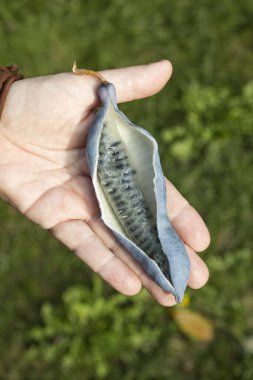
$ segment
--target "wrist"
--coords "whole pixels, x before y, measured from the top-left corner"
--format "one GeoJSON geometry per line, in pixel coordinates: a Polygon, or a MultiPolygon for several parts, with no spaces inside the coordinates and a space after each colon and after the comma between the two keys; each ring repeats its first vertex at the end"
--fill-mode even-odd
{"type": "Polygon", "coordinates": [[[9,153],[5,139],[2,134],[3,123],[2,123],[0,119],[0,153],[1,151],[0,158],[0,198],[1,198],[6,201],[8,198],[6,192],[6,183],[5,174],[6,170],[5,169],[7,162],[9,153]]]}
{"type": "Polygon", "coordinates": [[[13,178],[12,171],[13,160],[15,159],[15,148],[12,143],[5,138],[2,132],[4,127],[0,119],[0,153],[1,151],[0,158],[0,198],[14,206],[11,195],[13,191],[12,190],[15,182],[15,178],[13,178]]]}
{"type": "Polygon", "coordinates": [[[10,88],[13,82],[24,78],[23,77],[22,75],[18,73],[18,66],[14,64],[13,65],[7,66],[1,66],[0,69],[0,118],[4,107],[5,101],[10,88]]]}

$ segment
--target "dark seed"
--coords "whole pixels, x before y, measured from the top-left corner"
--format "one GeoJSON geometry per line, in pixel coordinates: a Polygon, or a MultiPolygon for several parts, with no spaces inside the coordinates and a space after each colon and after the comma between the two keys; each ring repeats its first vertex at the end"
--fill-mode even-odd
{"type": "Polygon", "coordinates": [[[131,192],[133,193],[129,194],[129,198],[132,199],[137,199],[138,198],[138,194],[137,196],[136,192],[131,192]]]}
{"type": "Polygon", "coordinates": [[[112,185],[113,182],[111,181],[109,182],[104,182],[103,185],[107,187],[112,185]]]}
{"type": "Polygon", "coordinates": [[[123,164],[118,164],[114,166],[116,167],[114,168],[118,169],[122,169],[126,166],[123,164]]]}
{"type": "Polygon", "coordinates": [[[112,188],[108,190],[108,193],[112,194],[117,192],[117,189],[116,188],[112,188]]]}
{"type": "Polygon", "coordinates": [[[127,180],[127,178],[123,178],[121,182],[124,183],[128,184],[126,183],[132,183],[132,179],[128,178],[127,180]]]}
{"type": "Polygon", "coordinates": [[[123,197],[120,195],[112,195],[112,199],[115,201],[119,200],[123,197]]]}
{"type": "Polygon", "coordinates": [[[121,144],[121,142],[119,141],[117,141],[115,142],[111,144],[110,143],[110,148],[115,147],[121,144]]]}
{"type": "Polygon", "coordinates": [[[114,150],[111,154],[114,156],[115,156],[121,153],[121,151],[117,150],[115,152],[114,150]]]}
{"type": "Polygon", "coordinates": [[[133,190],[134,188],[134,187],[128,184],[128,186],[127,184],[124,188],[124,190],[128,191],[128,192],[133,190]]]}
{"type": "Polygon", "coordinates": [[[125,170],[123,174],[126,176],[128,176],[133,175],[137,173],[137,171],[133,169],[128,169],[126,170],[125,170]]]}
{"type": "Polygon", "coordinates": [[[133,224],[133,220],[129,219],[126,221],[126,226],[131,226],[133,224]]]}
{"type": "Polygon", "coordinates": [[[145,251],[146,253],[152,246],[149,242],[145,242],[147,243],[143,244],[143,247],[145,251]]]}
{"type": "Polygon", "coordinates": [[[127,215],[127,209],[125,208],[120,209],[118,210],[118,214],[123,214],[123,213],[127,215]]]}
{"type": "Polygon", "coordinates": [[[141,237],[141,233],[139,232],[134,233],[133,235],[137,240],[141,237]]]}
{"type": "Polygon", "coordinates": [[[124,201],[116,201],[115,203],[119,208],[126,205],[126,202],[124,201]]]}

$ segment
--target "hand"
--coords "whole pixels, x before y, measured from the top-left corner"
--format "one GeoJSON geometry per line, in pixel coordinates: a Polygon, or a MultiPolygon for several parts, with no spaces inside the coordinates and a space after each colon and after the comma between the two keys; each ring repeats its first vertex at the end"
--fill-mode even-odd
{"type": "MultiPolygon", "coordinates": [[[[130,255],[120,245],[101,220],[87,164],[85,151],[88,129],[98,102],[96,91],[99,84],[95,78],[88,76],[77,76],[71,73],[66,73],[50,76],[33,78],[15,82],[12,86],[8,95],[0,122],[0,194],[29,219],[52,232],[55,237],[72,250],[94,271],[121,293],[131,295],[138,293],[143,284],[159,303],[166,306],[175,304],[174,297],[157,286],[143,271],[130,255]]],[[[195,252],[203,251],[208,245],[210,238],[207,228],[199,215],[180,194],[170,182],[166,181],[169,208],[168,213],[174,227],[185,243],[191,261],[190,288],[200,288],[208,279],[208,268],[195,252]]],[[[103,72],[104,77],[116,86],[118,102],[128,101],[149,96],[156,93],[166,84],[172,73],[171,65],[167,60],[149,65],[112,70],[103,72]]]]}

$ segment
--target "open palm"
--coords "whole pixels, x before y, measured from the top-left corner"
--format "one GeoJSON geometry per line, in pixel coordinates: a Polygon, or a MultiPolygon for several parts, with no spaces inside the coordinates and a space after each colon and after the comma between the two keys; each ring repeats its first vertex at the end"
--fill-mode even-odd
{"type": "MultiPolygon", "coordinates": [[[[0,123],[0,194],[23,214],[43,228],[50,230],[54,236],[72,250],[97,273],[117,290],[127,295],[137,294],[143,284],[160,304],[167,306],[175,304],[174,297],[157,286],[117,241],[102,221],[88,169],[85,149],[88,129],[98,102],[96,91],[98,84],[95,78],[87,76],[75,76],[72,72],[50,76],[27,79],[13,83],[7,98],[0,123]]],[[[172,184],[167,181],[168,213],[174,227],[186,245],[191,260],[191,272],[188,286],[199,288],[208,280],[208,268],[195,252],[205,249],[209,243],[209,233],[200,216],[179,193],[172,184]]],[[[167,61],[162,61],[151,65],[126,68],[102,72],[106,79],[115,84],[118,102],[128,101],[149,96],[159,91],[166,83],[171,75],[171,64],[167,61]]]]}

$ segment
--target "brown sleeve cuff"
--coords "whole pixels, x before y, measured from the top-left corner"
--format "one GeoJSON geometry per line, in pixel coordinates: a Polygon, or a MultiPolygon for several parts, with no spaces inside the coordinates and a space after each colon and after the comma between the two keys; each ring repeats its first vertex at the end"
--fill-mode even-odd
{"type": "Polygon", "coordinates": [[[18,74],[18,67],[16,64],[12,64],[14,65],[0,67],[0,118],[1,116],[4,105],[9,89],[14,81],[19,80],[24,78],[23,75],[18,74]]]}

